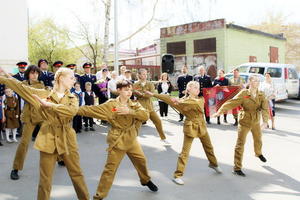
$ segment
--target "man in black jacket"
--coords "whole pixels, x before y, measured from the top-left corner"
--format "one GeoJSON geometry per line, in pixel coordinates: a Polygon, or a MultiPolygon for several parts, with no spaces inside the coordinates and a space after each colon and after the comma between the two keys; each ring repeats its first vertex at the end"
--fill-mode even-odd
{"type": "MultiPolygon", "coordinates": [[[[199,75],[195,76],[194,79],[195,81],[199,82],[200,87],[200,91],[199,96],[203,96],[203,88],[210,88],[212,87],[212,83],[211,78],[210,76],[206,75],[206,70],[204,66],[200,66],[199,71],[199,75]]],[[[210,123],[210,117],[208,116],[206,116],[206,121],[209,125],[210,123]]]]}
{"type": "MultiPolygon", "coordinates": [[[[189,75],[188,74],[188,69],[186,65],[185,64],[182,68],[182,75],[178,76],[177,81],[177,85],[179,93],[179,98],[183,97],[185,94],[186,87],[187,83],[193,80],[193,76],[189,75]]],[[[178,121],[183,121],[183,117],[184,117],[181,113],[180,116],[180,120],[178,121]]]]}

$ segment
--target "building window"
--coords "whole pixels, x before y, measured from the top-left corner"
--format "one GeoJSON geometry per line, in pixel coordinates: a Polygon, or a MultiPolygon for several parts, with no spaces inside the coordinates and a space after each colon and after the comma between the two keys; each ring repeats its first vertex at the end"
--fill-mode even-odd
{"type": "Polygon", "coordinates": [[[184,41],[180,42],[177,42],[167,43],[167,53],[175,55],[182,55],[186,54],[186,42],[184,41]]]}
{"type": "Polygon", "coordinates": [[[194,53],[207,53],[216,52],[216,38],[207,38],[209,39],[194,40],[194,53]]]}

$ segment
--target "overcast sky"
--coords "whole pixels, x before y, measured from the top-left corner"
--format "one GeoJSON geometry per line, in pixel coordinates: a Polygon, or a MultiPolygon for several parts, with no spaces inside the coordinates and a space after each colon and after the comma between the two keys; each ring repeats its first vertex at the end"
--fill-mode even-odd
{"type": "MultiPolygon", "coordinates": [[[[264,21],[269,13],[282,13],[286,18],[286,23],[295,23],[299,22],[300,16],[299,7],[300,9],[300,0],[159,0],[155,17],[159,21],[155,21],[149,28],[122,46],[124,48],[140,48],[144,46],[152,44],[154,39],[159,39],[160,27],[183,24],[195,21],[206,21],[210,19],[225,18],[227,22],[234,22],[235,24],[244,26],[256,24],[264,21]]],[[[30,18],[35,20],[47,17],[52,17],[56,22],[73,30],[78,30],[78,22],[75,15],[90,26],[91,30],[100,30],[100,34],[103,34],[104,26],[104,7],[100,0],[27,0],[30,18]]],[[[119,4],[119,29],[120,39],[125,37],[142,25],[150,18],[155,0],[118,0],[119,4]]]]}

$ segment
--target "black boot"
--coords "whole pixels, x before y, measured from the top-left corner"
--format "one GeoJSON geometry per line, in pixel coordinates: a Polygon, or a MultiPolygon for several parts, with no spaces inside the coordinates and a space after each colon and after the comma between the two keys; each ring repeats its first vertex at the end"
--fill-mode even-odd
{"type": "Polygon", "coordinates": [[[147,181],[149,182],[145,184],[141,184],[144,186],[147,186],[150,190],[154,192],[158,191],[158,187],[150,180],[151,181],[147,181]]]}
{"type": "Polygon", "coordinates": [[[0,141],[0,146],[4,146],[3,145],[0,141]]]}
{"type": "Polygon", "coordinates": [[[60,160],[62,161],[58,161],[57,164],[60,166],[65,166],[65,165],[64,161],[60,160]]]}
{"type": "Polygon", "coordinates": [[[90,131],[94,131],[96,130],[92,127],[90,127],[90,131]]]}
{"type": "Polygon", "coordinates": [[[224,114],[224,123],[228,123],[227,120],[227,114],[224,114]]]}
{"type": "Polygon", "coordinates": [[[18,180],[19,179],[18,170],[12,170],[10,176],[11,179],[14,180],[18,180]]]}
{"type": "Polygon", "coordinates": [[[266,158],[262,155],[258,156],[258,157],[262,162],[266,162],[267,161],[266,158]]]}
{"type": "Polygon", "coordinates": [[[234,174],[245,177],[246,176],[243,172],[242,170],[234,170],[233,173],[234,174]]]}
{"type": "Polygon", "coordinates": [[[221,124],[220,121],[220,117],[217,117],[217,124],[220,125],[221,124]]]}
{"type": "Polygon", "coordinates": [[[234,122],[233,126],[237,126],[238,124],[238,120],[239,119],[235,118],[235,124],[234,122]]]}

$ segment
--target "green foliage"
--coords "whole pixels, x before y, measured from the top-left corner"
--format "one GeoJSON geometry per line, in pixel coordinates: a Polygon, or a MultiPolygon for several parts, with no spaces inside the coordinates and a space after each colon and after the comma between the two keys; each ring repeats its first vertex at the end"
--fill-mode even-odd
{"type": "Polygon", "coordinates": [[[70,43],[67,35],[69,31],[66,28],[58,26],[51,18],[47,18],[37,22],[38,23],[31,23],[29,29],[29,61],[33,64],[37,64],[38,60],[42,58],[47,59],[51,68],[54,61],[60,60],[67,64],[76,62],[80,56],[79,52],[75,48],[70,49],[70,43]]]}

